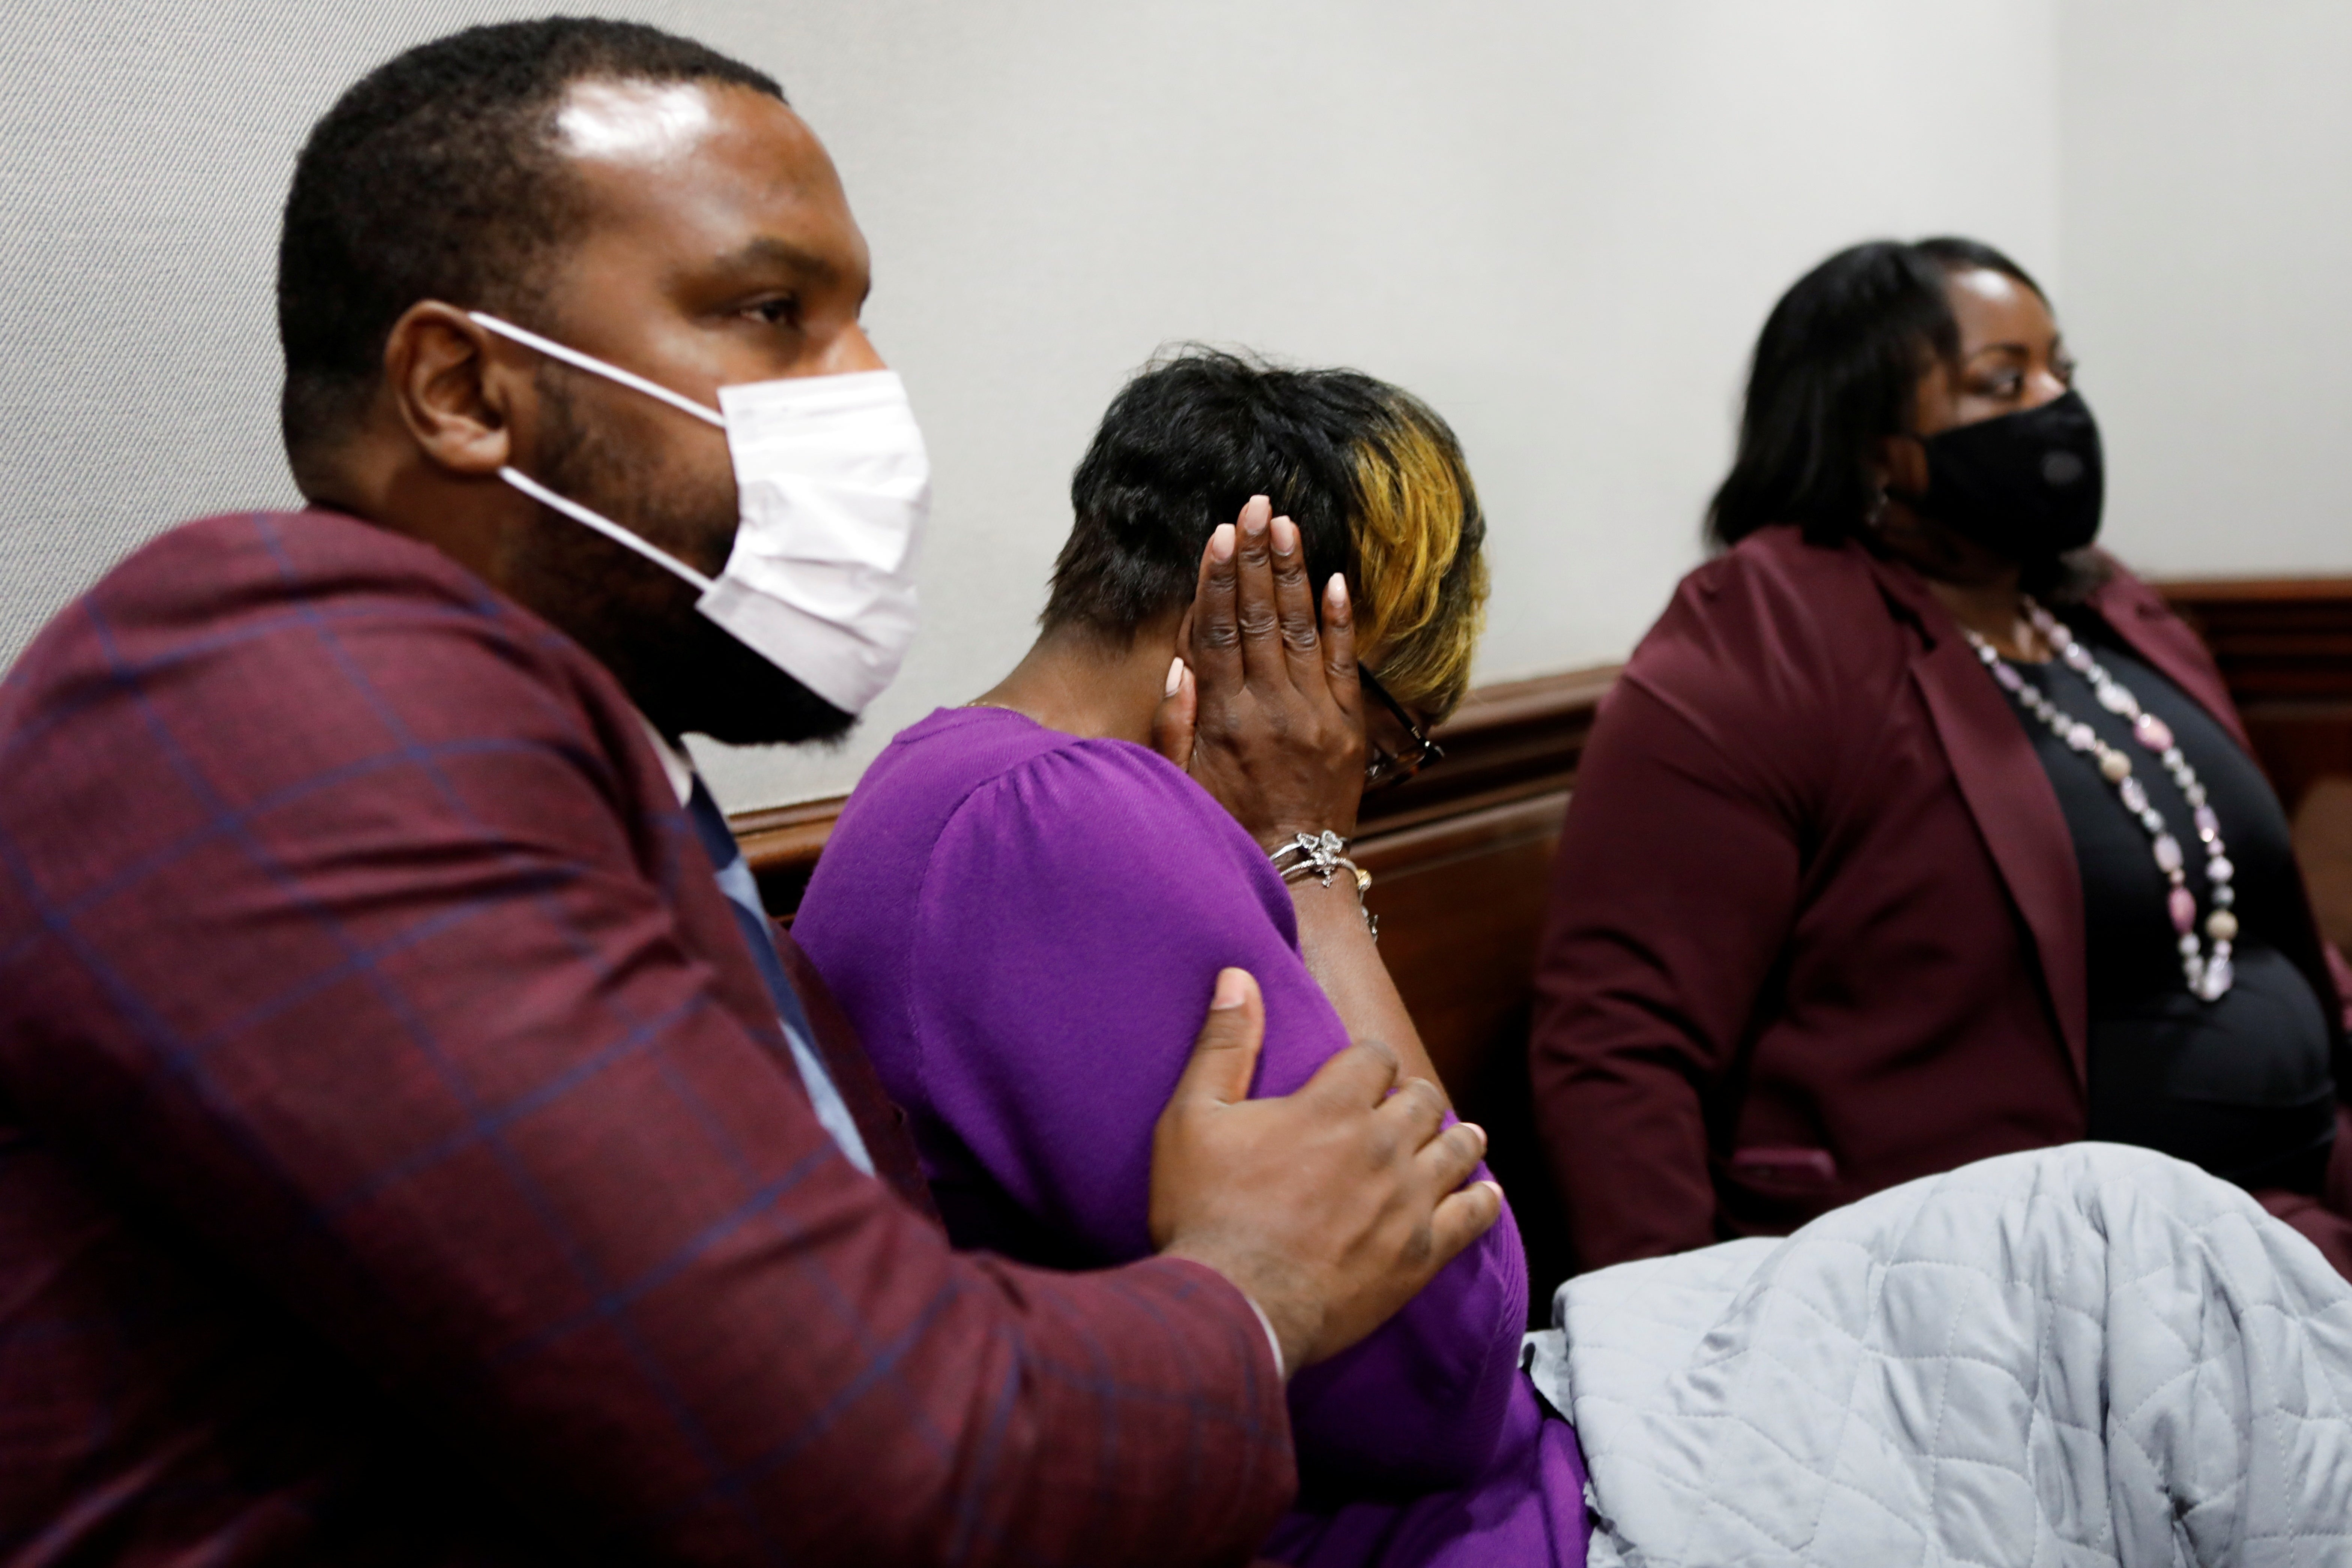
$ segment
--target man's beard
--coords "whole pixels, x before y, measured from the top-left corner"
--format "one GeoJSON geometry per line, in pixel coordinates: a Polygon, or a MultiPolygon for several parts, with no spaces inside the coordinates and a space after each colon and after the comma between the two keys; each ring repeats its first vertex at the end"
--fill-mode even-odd
{"type": "MultiPolygon", "coordinates": [[[[542,505],[539,528],[530,531],[512,564],[519,581],[531,584],[530,601],[604,665],[656,728],[671,737],[698,732],[730,744],[753,745],[834,740],[856,721],[698,612],[693,586],[602,534],[542,505]]],[[[624,444],[601,435],[566,392],[560,374],[541,373],[538,387],[545,425],[538,481],[637,534],[667,553],[696,565],[733,535],[738,518],[732,476],[716,484],[689,474],[660,476],[652,462],[632,462],[624,444]]]]}

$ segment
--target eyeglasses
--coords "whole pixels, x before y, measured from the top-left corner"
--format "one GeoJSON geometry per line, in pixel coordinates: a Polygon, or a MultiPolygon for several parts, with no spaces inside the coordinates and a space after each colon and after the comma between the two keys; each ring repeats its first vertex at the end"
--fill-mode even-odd
{"type": "Polygon", "coordinates": [[[1444,756],[1442,748],[1429,738],[1398,701],[1388,691],[1369,667],[1358,665],[1359,680],[1406,731],[1412,744],[1404,755],[1376,754],[1366,764],[1364,787],[1369,790],[1406,781],[1425,765],[1444,756]]]}

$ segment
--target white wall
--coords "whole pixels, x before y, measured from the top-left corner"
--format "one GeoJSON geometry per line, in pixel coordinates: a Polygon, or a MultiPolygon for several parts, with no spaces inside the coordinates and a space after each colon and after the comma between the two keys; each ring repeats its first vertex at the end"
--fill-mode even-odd
{"type": "MultiPolygon", "coordinates": [[[[1808,264],[1854,238],[1955,229],[1995,239],[2070,294],[2076,269],[2061,246],[2060,85],[2058,0],[1989,0],[1960,14],[1898,0],[1512,0],[1445,7],[1369,0],[995,0],[678,1],[605,9],[692,31],[773,71],[835,152],[877,258],[871,326],[912,387],[938,469],[925,633],[900,683],[844,752],[716,759],[719,793],[738,807],[844,790],[892,729],[981,689],[1024,648],[1066,518],[1066,478],[1111,391],[1163,341],[1199,337],[1360,367],[1413,387],[1456,423],[1488,504],[1497,592],[1479,674],[1489,680],[1622,657],[1696,554],[1698,512],[1725,458],[1744,353],[1771,299],[1808,264]]],[[[343,83],[395,47],[467,21],[543,7],[435,0],[288,7],[252,0],[130,0],[109,6],[17,0],[0,55],[0,432],[10,481],[0,492],[0,658],[110,559],[182,515],[288,499],[277,443],[269,280],[278,204],[299,135],[343,83]]]]}
{"type": "Polygon", "coordinates": [[[2110,541],[2134,564],[2164,575],[2352,573],[2352,498],[2341,457],[2352,412],[2352,7],[2338,0],[2066,0],[2060,26],[2065,319],[2108,444],[2110,541]]]}

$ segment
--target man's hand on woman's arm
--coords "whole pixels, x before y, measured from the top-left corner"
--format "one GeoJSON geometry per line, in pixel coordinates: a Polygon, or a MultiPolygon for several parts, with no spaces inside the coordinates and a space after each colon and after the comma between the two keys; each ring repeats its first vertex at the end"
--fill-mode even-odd
{"type": "MultiPolygon", "coordinates": [[[[1191,1062],[1155,1132],[1150,1229],[1161,1252],[1204,1263],[1235,1284],[1270,1321],[1290,1373],[1338,1353],[1381,1326],[1500,1216],[1501,1192],[1491,1181],[1466,1186],[1486,1148],[1480,1128],[1444,1123],[1448,1104],[1360,916],[1354,888],[1307,879],[1294,888],[1304,955],[1357,1043],[1332,1058],[1295,1095],[1253,1100],[1247,1097],[1264,1031],[1263,1002],[1254,978],[1225,970],[1191,1062]]],[[[1209,542],[1183,642],[1189,656],[1162,708],[1157,742],[1269,850],[1300,833],[1352,835],[1363,783],[1365,743],[1351,607],[1344,579],[1335,577],[1318,600],[1298,529],[1256,497],[1209,542]]]]}
{"type": "Polygon", "coordinates": [[[1495,1224],[1501,1211],[1501,1189],[1486,1181],[1465,1186],[1486,1149],[1484,1131],[1470,1124],[1444,1125],[1444,1098],[1427,1079],[1399,1077],[1396,1057],[1377,1045],[1358,1044],[1332,1058],[1304,1088],[1288,1097],[1250,1100],[1248,1091],[1264,1032],[1264,1005],[1255,982],[1243,971],[1223,970],[1192,1057],[1155,1131],[1150,1225],[1155,1247],[1216,1269],[1259,1308],[1274,1329],[1287,1373],[1326,1359],[1365,1337],[1409,1301],[1446,1264],[1495,1224]]]}

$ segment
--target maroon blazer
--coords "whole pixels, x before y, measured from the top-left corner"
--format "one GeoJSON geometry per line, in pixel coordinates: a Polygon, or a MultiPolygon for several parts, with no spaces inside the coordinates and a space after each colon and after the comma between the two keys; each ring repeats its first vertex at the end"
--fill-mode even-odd
{"type": "MultiPolygon", "coordinates": [[[[1176,1259],[1067,1276],[952,1253],[936,1227],[845,1161],[814,1119],[729,905],[622,691],[580,648],[430,549],[348,518],[320,512],[212,518],[145,547],[54,622],[0,686],[0,1562],[489,1563],[527,1562],[1197,1563],[1247,1558],[1294,1490],[1285,1398],[1259,1320],[1221,1277],[1176,1259]]],[[[809,1008],[838,1065],[845,1043],[809,1008]]]]}
{"type": "MultiPolygon", "coordinates": [[[[1771,527],[1691,574],[1631,660],[1597,718],[1564,827],[1539,962],[1531,1066],[1537,1109],[1580,1263],[1587,1268],[1791,1228],[1843,1202],[1979,1158],[2083,1138],[2086,1123],[2087,987],[2083,898],[2070,837],[2054,792],[2011,708],[1923,579],[1855,544],[1815,548],[1790,527],[1771,527]]],[[[2091,602],[2121,637],[2245,742],[2217,668],[2196,637],[2144,584],[2119,570],[2091,602]]],[[[2318,934],[2308,920],[2285,946],[2336,1017],[2339,1009],[2318,934]]],[[[2352,1270],[2352,1231],[2315,1212],[2308,1222],[2352,1270]]]]}

